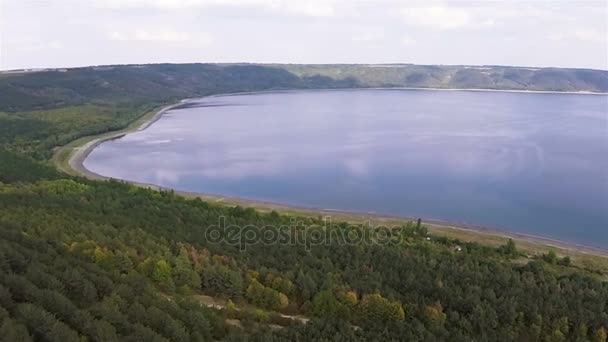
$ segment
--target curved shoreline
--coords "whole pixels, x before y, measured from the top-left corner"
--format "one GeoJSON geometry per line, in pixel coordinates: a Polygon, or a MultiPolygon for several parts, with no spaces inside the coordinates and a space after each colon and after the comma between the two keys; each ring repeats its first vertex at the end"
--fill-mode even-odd
{"type": "MultiPolygon", "coordinates": [[[[68,153],[66,163],[67,168],[62,166],[60,160],[53,158],[59,169],[69,174],[80,175],[90,179],[99,180],[109,180],[114,178],[101,175],[89,170],[84,166],[84,162],[91,152],[102,143],[111,140],[118,139],[128,134],[144,130],[161,118],[168,111],[192,101],[212,97],[305,91],[375,90],[435,90],[458,91],[487,91],[537,93],[532,91],[515,91],[463,89],[402,88],[345,88],[341,89],[270,90],[265,91],[219,94],[186,99],[151,112],[152,115],[145,114],[126,128],[121,130],[95,136],[80,138],[73,142],[75,146],[71,147],[67,145],[60,148],[55,154],[68,153]]],[[[299,206],[204,193],[178,190],[158,185],[118,179],[136,186],[158,190],[173,191],[178,195],[190,198],[200,198],[207,201],[231,205],[239,205],[251,207],[264,211],[274,210],[299,215],[309,216],[330,215],[340,220],[362,222],[399,223],[415,220],[415,218],[342,210],[299,206]]],[[[432,230],[440,231],[449,229],[473,234],[525,242],[534,245],[560,249],[566,251],[593,255],[608,258],[608,249],[601,248],[524,233],[512,232],[494,228],[452,222],[428,218],[421,220],[432,230]]],[[[608,93],[583,93],[587,95],[608,95],[608,93]]],[[[548,92],[563,94],[567,92],[548,92]]]]}
{"type": "Polygon", "coordinates": [[[103,142],[120,138],[128,134],[144,130],[161,118],[166,112],[189,101],[189,99],[184,99],[178,103],[166,106],[159,110],[150,118],[145,120],[141,123],[138,122],[139,120],[134,123],[136,127],[129,126],[125,129],[101,135],[97,138],[94,138],[81,146],[75,147],[69,156],[67,162],[70,168],[80,174],[90,179],[107,180],[111,178],[93,172],[89,170],[84,166],[84,162],[92,151],[103,142]]]}
{"type": "Polygon", "coordinates": [[[580,95],[603,96],[607,96],[608,92],[574,91],[561,91],[539,90],[496,89],[472,88],[458,88],[406,87],[357,87],[353,88],[340,88],[298,89],[281,89],[241,92],[218,94],[190,99],[193,100],[208,97],[234,96],[243,95],[282,93],[302,92],[304,91],[311,92],[346,91],[367,90],[384,90],[437,91],[446,91],[481,92],[515,93],[524,94],[547,94],[580,95]]]}

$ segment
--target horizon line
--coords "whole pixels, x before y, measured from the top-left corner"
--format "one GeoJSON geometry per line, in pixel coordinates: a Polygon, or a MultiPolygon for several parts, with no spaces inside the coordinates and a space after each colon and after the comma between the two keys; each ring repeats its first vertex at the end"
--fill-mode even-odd
{"type": "Polygon", "coordinates": [[[582,70],[588,70],[608,72],[608,65],[605,69],[584,67],[538,66],[511,65],[499,64],[431,64],[404,62],[368,63],[359,62],[355,63],[302,63],[280,62],[148,62],[146,63],[129,63],[107,64],[94,64],[77,66],[55,67],[34,67],[7,69],[0,68],[0,73],[15,72],[37,72],[79,69],[101,67],[132,66],[165,65],[195,65],[199,64],[218,65],[258,65],[262,66],[267,65],[311,65],[322,66],[333,65],[356,66],[384,66],[388,67],[393,66],[431,66],[454,67],[492,67],[515,68],[542,69],[559,69],[582,70]]]}

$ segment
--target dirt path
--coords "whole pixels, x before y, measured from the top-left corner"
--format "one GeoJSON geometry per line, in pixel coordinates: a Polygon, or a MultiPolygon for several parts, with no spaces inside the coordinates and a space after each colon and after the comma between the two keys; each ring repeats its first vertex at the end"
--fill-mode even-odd
{"type": "MultiPolygon", "coordinates": [[[[192,297],[198,301],[198,302],[207,307],[220,310],[227,309],[227,304],[225,301],[217,299],[213,297],[205,295],[196,295],[192,297]]],[[[304,316],[296,315],[287,315],[279,313],[275,313],[281,317],[287,319],[300,322],[304,324],[308,323],[310,320],[310,318],[304,316]]],[[[238,311],[242,311],[250,309],[254,309],[254,307],[249,308],[247,307],[237,307],[236,310],[238,311]]]]}

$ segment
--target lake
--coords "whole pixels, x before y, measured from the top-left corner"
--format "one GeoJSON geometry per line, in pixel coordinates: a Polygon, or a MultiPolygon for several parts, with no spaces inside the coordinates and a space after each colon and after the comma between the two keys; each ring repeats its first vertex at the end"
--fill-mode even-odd
{"type": "Polygon", "coordinates": [[[608,247],[608,96],[589,95],[465,91],[398,90],[346,90],[342,91],[301,91],[222,96],[203,98],[169,111],[147,129],[100,144],[83,163],[91,171],[109,177],[154,184],[181,190],[307,207],[441,220],[535,235],[603,248],[608,247]]]}

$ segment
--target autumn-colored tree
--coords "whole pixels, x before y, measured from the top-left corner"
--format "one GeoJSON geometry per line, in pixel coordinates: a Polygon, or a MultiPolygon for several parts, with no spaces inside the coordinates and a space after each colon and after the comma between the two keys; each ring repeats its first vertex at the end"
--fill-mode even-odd
{"type": "Polygon", "coordinates": [[[372,294],[363,296],[360,307],[360,311],[363,318],[364,319],[377,322],[382,322],[388,320],[396,321],[405,319],[405,313],[400,303],[391,301],[383,297],[379,293],[372,294]]]}
{"type": "Polygon", "coordinates": [[[445,321],[447,316],[446,315],[443,311],[443,309],[442,305],[438,302],[435,303],[427,306],[426,306],[424,311],[425,317],[431,324],[436,325],[443,325],[445,321]]]}
{"type": "Polygon", "coordinates": [[[595,336],[595,342],[606,342],[608,339],[608,332],[606,328],[602,326],[596,331],[595,336]]]}

